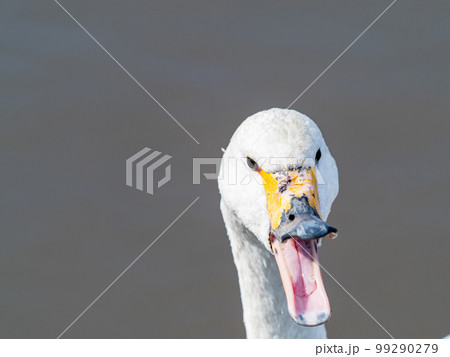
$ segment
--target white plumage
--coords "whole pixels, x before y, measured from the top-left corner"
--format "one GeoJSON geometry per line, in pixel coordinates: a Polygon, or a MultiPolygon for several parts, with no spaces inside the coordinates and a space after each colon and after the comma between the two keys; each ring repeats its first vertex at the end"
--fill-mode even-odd
{"type": "Polygon", "coordinates": [[[249,338],[326,338],[326,331],[324,325],[313,327],[300,326],[291,319],[287,308],[285,294],[269,240],[270,220],[267,208],[267,201],[262,179],[258,172],[250,170],[246,163],[246,158],[250,157],[256,161],[264,171],[271,173],[280,170],[287,170],[294,165],[315,166],[318,173],[318,191],[322,218],[326,220],[338,191],[338,174],[336,165],[317,125],[306,116],[293,110],[283,109],[270,109],[253,115],[245,120],[234,133],[224,153],[219,178],[219,188],[221,195],[221,209],[230,241],[235,264],[238,272],[246,331],[249,338]],[[319,148],[322,156],[319,162],[314,162],[314,157],[319,148]]]}

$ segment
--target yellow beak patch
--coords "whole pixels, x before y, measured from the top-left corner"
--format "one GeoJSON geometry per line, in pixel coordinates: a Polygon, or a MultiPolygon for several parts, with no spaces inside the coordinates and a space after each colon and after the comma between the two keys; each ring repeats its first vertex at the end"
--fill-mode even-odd
{"type": "Polygon", "coordinates": [[[283,213],[291,208],[291,199],[294,197],[300,197],[304,196],[308,198],[309,203],[317,212],[320,217],[320,209],[317,188],[316,168],[312,168],[308,170],[294,170],[274,173],[272,174],[260,169],[260,173],[262,177],[267,200],[267,207],[271,222],[271,228],[276,229],[280,224],[281,218],[283,213]]]}

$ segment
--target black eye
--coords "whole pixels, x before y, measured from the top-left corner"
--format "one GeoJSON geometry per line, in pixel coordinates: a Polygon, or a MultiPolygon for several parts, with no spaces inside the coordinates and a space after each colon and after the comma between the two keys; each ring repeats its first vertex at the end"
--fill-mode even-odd
{"type": "Polygon", "coordinates": [[[247,158],[247,164],[251,169],[255,171],[259,171],[259,165],[252,159],[248,157],[247,158]]]}
{"type": "Polygon", "coordinates": [[[316,162],[320,162],[319,161],[321,157],[321,151],[319,148],[318,151],[317,150],[315,158],[316,162]]]}

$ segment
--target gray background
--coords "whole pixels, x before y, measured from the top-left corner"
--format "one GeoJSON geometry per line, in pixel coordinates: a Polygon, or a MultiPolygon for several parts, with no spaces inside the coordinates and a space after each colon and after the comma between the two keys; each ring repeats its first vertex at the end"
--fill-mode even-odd
{"type": "MultiPolygon", "coordinates": [[[[197,145],[52,1],[13,1],[0,4],[0,163],[1,167],[0,282],[0,337],[55,338],[168,226],[198,195],[200,200],[63,336],[69,338],[151,338],[244,337],[237,277],[219,209],[219,195],[214,180],[192,186],[192,157],[218,157],[242,119],[262,109],[288,106],[388,5],[390,1],[366,1],[250,2],[76,1],[62,0],[62,4],[201,142],[197,145]],[[125,185],[125,159],[146,146],[171,155],[173,179],[152,196],[125,185]]],[[[321,264],[397,338],[440,337],[450,332],[448,262],[450,228],[449,151],[449,101],[448,58],[450,54],[449,4],[442,1],[399,1],[292,107],[312,117],[321,128],[339,166],[341,189],[328,221],[340,229],[340,237],[321,248],[321,264]]],[[[329,338],[383,338],[388,336],[326,275],[325,282],[334,312],[328,326],[329,338]]]]}

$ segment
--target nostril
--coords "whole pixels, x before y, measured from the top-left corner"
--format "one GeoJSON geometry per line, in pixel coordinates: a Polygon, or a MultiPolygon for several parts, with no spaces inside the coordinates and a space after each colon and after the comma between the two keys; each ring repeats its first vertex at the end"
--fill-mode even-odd
{"type": "Polygon", "coordinates": [[[288,218],[289,218],[290,221],[293,221],[295,218],[296,217],[292,214],[290,214],[288,218]]]}

